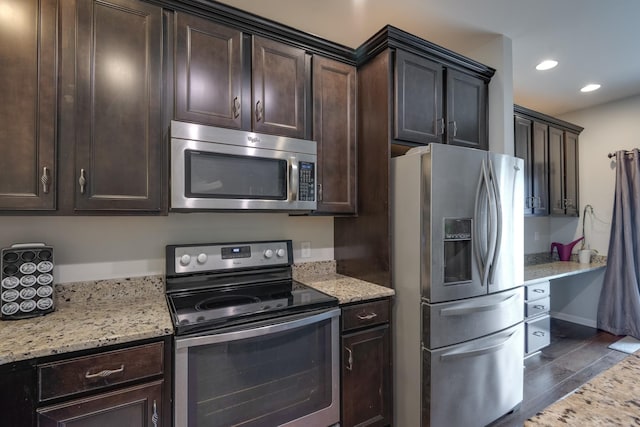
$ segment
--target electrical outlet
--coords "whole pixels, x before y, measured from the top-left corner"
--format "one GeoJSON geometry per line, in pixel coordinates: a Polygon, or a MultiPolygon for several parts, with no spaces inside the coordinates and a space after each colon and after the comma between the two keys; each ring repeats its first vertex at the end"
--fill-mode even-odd
{"type": "Polygon", "coordinates": [[[301,258],[310,258],[311,256],[311,243],[309,242],[301,242],[301,258]]]}

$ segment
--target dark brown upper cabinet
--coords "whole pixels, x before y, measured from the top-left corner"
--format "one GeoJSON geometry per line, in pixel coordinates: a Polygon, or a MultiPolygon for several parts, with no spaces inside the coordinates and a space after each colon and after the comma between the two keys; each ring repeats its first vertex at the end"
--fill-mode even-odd
{"type": "Polygon", "coordinates": [[[317,213],[342,214],[355,214],[357,204],[356,187],[356,67],[316,55],[313,59],[313,71],[312,75],[313,91],[313,139],[317,142],[318,152],[318,198],[317,213]]]}
{"type": "Polygon", "coordinates": [[[242,34],[239,30],[205,19],[183,13],[176,13],[175,86],[175,119],[200,123],[209,125],[240,129],[242,125],[242,113],[241,108],[244,101],[242,95],[242,34]]]}
{"type": "Polygon", "coordinates": [[[258,132],[301,138],[307,137],[306,122],[306,107],[309,82],[307,70],[307,61],[311,59],[304,50],[254,35],[252,50],[252,93],[253,129],[258,132]]]}
{"type": "Polygon", "coordinates": [[[446,143],[474,148],[488,149],[487,124],[487,100],[488,84],[482,79],[445,66],[441,63],[421,56],[398,49],[395,53],[395,100],[394,104],[395,122],[394,136],[396,140],[420,144],[437,143],[446,143]]]}
{"type": "Polygon", "coordinates": [[[307,121],[310,56],[304,50],[269,39],[244,33],[239,29],[206,19],[177,11],[176,17],[175,78],[175,119],[223,127],[250,130],[271,134],[303,138],[308,137],[307,121]]]}
{"type": "Polygon", "coordinates": [[[542,216],[549,214],[548,177],[548,125],[538,122],[534,122],[527,118],[516,115],[514,119],[515,140],[515,155],[524,159],[524,209],[525,215],[542,216]]]}
{"type": "Polygon", "coordinates": [[[162,192],[165,186],[163,181],[162,98],[162,8],[136,0],[83,0],[77,2],[77,30],[76,71],[77,98],[75,122],[76,130],[74,183],[74,211],[143,211],[158,212],[162,210],[162,192]]]}
{"type": "Polygon", "coordinates": [[[0,58],[4,58],[0,67],[0,91],[2,98],[0,105],[0,205],[1,210],[54,210],[56,206],[57,169],[56,156],[57,48],[57,0],[7,0],[2,2],[3,13],[0,17],[0,58]]]}
{"type": "Polygon", "coordinates": [[[525,215],[534,215],[579,216],[578,183],[578,135],[584,128],[517,105],[514,106],[515,150],[516,155],[525,159],[525,215]]]}

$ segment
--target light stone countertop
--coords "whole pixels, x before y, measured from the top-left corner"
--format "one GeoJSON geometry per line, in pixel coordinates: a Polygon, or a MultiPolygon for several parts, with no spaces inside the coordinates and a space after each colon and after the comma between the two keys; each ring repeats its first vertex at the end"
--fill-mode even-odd
{"type": "Polygon", "coordinates": [[[73,283],[56,285],[56,310],[46,315],[29,319],[0,321],[0,365],[17,361],[128,342],[173,334],[173,328],[164,293],[164,282],[161,276],[73,283]]]}
{"type": "Polygon", "coordinates": [[[593,262],[589,264],[583,264],[572,261],[557,261],[547,263],[524,266],[524,283],[525,285],[544,280],[550,280],[602,269],[606,267],[606,262],[603,261],[593,262]]]}
{"type": "Polygon", "coordinates": [[[295,264],[293,267],[293,275],[294,279],[304,284],[314,288],[320,291],[336,297],[341,305],[356,302],[380,298],[395,296],[395,290],[369,282],[335,273],[335,261],[323,261],[318,262],[295,264]]]}

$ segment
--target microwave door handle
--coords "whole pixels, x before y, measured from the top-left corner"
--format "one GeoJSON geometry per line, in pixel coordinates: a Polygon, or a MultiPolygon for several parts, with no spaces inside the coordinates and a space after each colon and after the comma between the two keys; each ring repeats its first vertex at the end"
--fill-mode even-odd
{"type": "Polygon", "coordinates": [[[298,164],[296,157],[290,157],[289,160],[289,201],[294,203],[297,199],[297,196],[299,183],[298,164]]]}

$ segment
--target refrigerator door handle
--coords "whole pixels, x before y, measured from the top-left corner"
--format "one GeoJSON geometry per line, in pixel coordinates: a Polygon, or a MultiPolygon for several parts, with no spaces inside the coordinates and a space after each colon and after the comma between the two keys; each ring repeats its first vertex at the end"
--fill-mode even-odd
{"type": "Polygon", "coordinates": [[[492,221],[495,217],[495,224],[492,228],[494,232],[493,239],[493,253],[490,259],[488,283],[489,284],[493,283],[495,275],[497,261],[500,255],[500,250],[502,239],[502,227],[503,223],[502,216],[502,207],[500,191],[492,161],[489,159],[489,176],[490,184],[493,190],[493,201],[495,208],[495,216],[491,215],[492,221]]]}
{"type": "Polygon", "coordinates": [[[506,298],[500,301],[487,304],[468,307],[458,308],[447,308],[440,311],[441,316],[453,316],[466,315],[479,312],[490,311],[500,309],[504,305],[508,303],[512,300],[517,297],[518,293],[514,293],[506,298]]]}
{"type": "Polygon", "coordinates": [[[505,340],[498,344],[469,351],[455,351],[447,353],[442,354],[439,358],[443,361],[468,357],[473,357],[491,353],[495,352],[503,348],[510,339],[516,332],[512,332],[505,340]]]}
{"type": "Polygon", "coordinates": [[[481,217],[484,213],[481,205],[484,201],[482,197],[482,192],[483,188],[486,184],[486,169],[484,160],[482,160],[480,176],[478,180],[475,197],[474,214],[474,237],[473,241],[474,253],[480,273],[481,286],[485,286],[485,279],[486,255],[484,252],[486,245],[486,241],[482,241],[481,225],[484,221],[481,217]]]}

